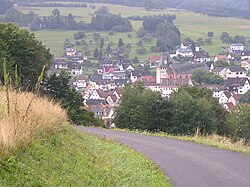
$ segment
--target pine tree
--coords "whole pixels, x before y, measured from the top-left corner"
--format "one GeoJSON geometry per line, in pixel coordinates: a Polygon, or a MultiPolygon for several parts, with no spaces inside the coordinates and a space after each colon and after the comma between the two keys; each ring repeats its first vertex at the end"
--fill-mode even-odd
{"type": "Polygon", "coordinates": [[[124,46],[124,44],[121,38],[119,38],[118,44],[118,48],[120,48],[124,46]]]}
{"type": "Polygon", "coordinates": [[[99,57],[99,53],[98,48],[95,48],[94,54],[94,58],[98,59],[97,58],[99,57]]]}

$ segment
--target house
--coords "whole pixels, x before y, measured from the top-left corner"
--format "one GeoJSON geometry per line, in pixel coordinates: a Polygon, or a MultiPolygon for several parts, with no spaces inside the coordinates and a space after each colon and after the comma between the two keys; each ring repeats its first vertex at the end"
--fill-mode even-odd
{"type": "Polygon", "coordinates": [[[232,94],[228,101],[228,102],[233,104],[235,107],[240,101],[240,99],[244,96],[240,94],[232,94]]]}
{"type": "Polygon", "coordinates": [[[186,64],[172,64],[168,66],[167,65],[163,65],[157,68],[156,71],[156,83],[161,83],[161,80],[164,79],[173,79],[171,78],[178,79],[190,79],[192,76],[193,71],[194,71],[197,69],[203,69],[207,71],[209,71],[209,69],[206,64],[202,63],[196,64],[184,63],[186,64]]]}
{"type": "Polygon", "coordinates": [[[119,67],[120,70],[123,71],[130,71],[128,72],[134,71],[134,67],[130,64],[121,64],[119,67]]]}
{"type": "Polygon", "coordinates": [[[164,54],[166,55],[153,55],[149,57],[149,62],[150,68],[153,68],[158,66],[162,64],[166,64],[170,61],[170,57],[169,54],[164,54]]]}
{"type": "Polygon", "coordinates": [[[230,66],[232,67],[228,67],[226,70],[225,74],[226,78],[236,78],[247,77],[247,71],[244,67],[238,66],[230,66]]]}
{"type": "Polygon", "coordinates": [[[101,89],[97,89],[93,91],[89,98],[90,99],[101,100],[105,100],[109,95],[113,95],[113,92],[111,91],[105,91],[101,89]]]}
{"type": "Polygon", "coordinates": [[[80,64],[84,62],[84,57],[82,56],[71,56],[67,58],[69,59],[68,60],[72,62],[76,62],[80,64]]]}
{"type": "Polygon", "coordinates": [[[219,98],[219,103],[222,104],[228,103],[228,101],[232,94],[228,91],[224,91],[219,98]]]}
{"type": "Polygon", "coordinates": [[[181,49],[177,49],[176,52],[176,56],[179,57],[189,57],[189,58],[193,57],[194,53],[193,55],[193,52],[191,48],[179,48],[181,49]]]}
{"type": "Polygon", "coordinates": [[[248,78],[229,78],[225,80],[224,85],[225,89],[233,93],[238,94],[245,94],[249,89],[250,91],[250,83],[248,78]]]}
{"type": "Polygon", "coordinates": [[[100,74],[90,74],[88,77],[88,79],[90,83],[91,84],[96,83],[94,82],[98,81],[102,79],[102,75],[100,74]]]}
{"type": "Polygon", "coordinates": [[[249,72],[250,66],[250,60],[245,60],[241,62],[241,67],[245,68],[247,72],[248,70],[249,72]]]}
{"type": "Polygon", "coordinates": [[[113,61],[111,60],[104,60],[106,59],[102,60],[99,61],[100,67],[109,67],[113,66],[113,61]]]}
{"type": "Polygon", "coordinates": [[[70,75],[74,76],[77,75],[81,75],[83,72],[82,66],[79,64],[72,64],[69,72],[70,74],[70,75]]]}
{"type": "Polygon", "coordinates": [[[216,74],[217,75],[218,75],[223,78],[226,78],[226,72],[227,68],[223,67],[217,67],[211,71],[216,74]]]}
{"type": "Polygon", "coordinates": [[[229,102],[227,104],[226,102],[223,106],[227,111],[231,111],[235,106],[233,103],[229,102]]]}
{"type": "Polygon", "coordinates": [[[229,48],[229,51],[233,53],[236,53],[241,52],[245,50],[245,46],[241,43],[234,43],[236,44],[231,44],[229,48]]]}
{"type": "Polygon", "coordinates": [[[211,61],[211,59],[209,55],[206,51],[196,51],[193,58],[193,62],[196,63],[202,63],[206,62],[211,61]]]}
{"type": "Polygon", "coordinates": [[[111,66],[105,66],[103,67],[102,68],[102,73],[113,73],[115,71],[115,67],[111,66]]]}
{"type": "Polygon", "coordinates": [[[241,59],[244,60],[250,60],[250,51],[243,51],[241,54],[241,59]]]}
{"type": "Polygon", "coordinates": [[[187,41],[182,43],[181,44],[181,49],[186,49],[191,48],[192,43],[187,41]]]}
{"type": "Polygon", "coordinates": [[[58,58],[54,60],[54,67],[57,69],[68,69],[68,62],[66,62],[64,58],[58,58]]]}
{"type": "Polygon", "coordinates": [[[131,83],[135,83],[134,82],[142,80],[144,76],[150,76],[150,73],[146,71],[140,70],[136,70],[132,72],[131,71],[130,77],[131,83]]]}
{"type": "Polygon", "coordinates": [[[109,95],[106,100],[106,101],[109,105],[109,106],[113,107],[117,107],[119,104],[119,98],[115,95],[109,95]]]}
{"type": "Polygon", "coordinates": [[[225,89],[223,85],[211,84],[202,84],[202,86],[213,91],[213,97],[216,98],[220,98],[225,89]]]}
{"type": "Polygon", "coordinates": [[[87,79],[83,76],[80,75],[75,77],[75,81],[73,83],[74,87],[75,85],[76,90],[79,90],[87,87],[87,79]]]}
{"type": "Polygon", "coordinates": [[[75,55],[77,51],[76,49],[72,48],[66,48],[66,52],[65,50],[66,54],[66,56],[75,56],[75,55]]]}
{"type": "Polygon", "coordinates": [[[157,83],[147,82],[146,81],[145,86],[153,91],[160,92],[161,96],[164,97],[170,97],[171,94],[175,91],[177,91],[180,86],[184,85],[188,85],[192,86],[193,84],[191,80],[192,79],[175,79],[171,78],[173,79],[165,79],[161,82],[163,83],[157,83]]]}
{"type": "Polygon", "coordinates": [[[108,107],[106,101],[104,100],[92,99],[88,99],[85,101],[85,105],[89,108],[89,110],[93,112],[95,117],[101,117],[101,118],[108,115],[107,110],[108,107]]]}
{"type": "Polygon", "coordinates": [[[118,79],[114,80],[114,83],[117,88],[122,87],[123,87],[131,82],[130,81],[130,80],[126,78],[127,79],[118,79]]]}
{"type": "Polygon", "coordinates": [[[123,79],[123,81],[126,77],[126,75],[125,71],[114,71],[113,74],[113,80],[119,80],[123,79]]]}
{"type": "Polygon", "coordinates": [[[221,61],[229,62],[229,58],[228,55],[216,55],[214,59],[214,62],[221,61]]]}

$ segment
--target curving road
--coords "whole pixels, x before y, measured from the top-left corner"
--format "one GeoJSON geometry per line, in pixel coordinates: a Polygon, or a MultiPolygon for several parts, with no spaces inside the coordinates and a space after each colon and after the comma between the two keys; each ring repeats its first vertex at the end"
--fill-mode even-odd
{"type": "Polygon", "coordinates": [[[89,133],[97,134],[97,135],[114,138],[114,140],[122,143],[140,152],[159,165],[159,166],[169,178],[174,187],[246,187],[250,187],[250,157],[239,154],[234,152],[218,149],[214,147],[206,146],[182,141],[159,137],[125,132],[121,132],[97,128],[78,127],[79,130],[89,133]]]}

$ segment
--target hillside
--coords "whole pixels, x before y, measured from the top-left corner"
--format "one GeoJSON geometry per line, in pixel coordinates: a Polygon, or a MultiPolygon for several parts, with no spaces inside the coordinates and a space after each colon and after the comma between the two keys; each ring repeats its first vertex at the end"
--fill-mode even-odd
{"type": "Polygon", "coordinates": [[[0,91],[0,186],[125,186],[170,186],[164,174],[159,170],[157,166],[143,156],[127,147],[115,143],[110,139],[100,138],[77,132],[73,127],[68,124],[66,116],[64,112],[59,106],[52,102],[29,93],[19,93],[9,92],[8,100],[5,92],[0,91]]]}
{"type": "Polygon", "coordinates": [[[185,9],[193,12],[211,15],[221,16],[238,17],[250,19],[250,2],[247,0],[238,1],[230,0],[174,0],[176,1],[170,0],[142,0],[138,1],[126,0],[76,0],[74,1],[87,2],[104,3],[121,4],[131,6],[138,6],[150,8],[167,8],[165,7],[178,8],[185,9]]]}

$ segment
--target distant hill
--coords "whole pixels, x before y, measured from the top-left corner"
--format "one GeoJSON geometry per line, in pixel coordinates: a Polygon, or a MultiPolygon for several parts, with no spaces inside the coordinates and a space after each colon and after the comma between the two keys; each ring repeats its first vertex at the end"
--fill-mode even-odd
{"type": "MultiPolygon", "coordinates": [[[[175,8],[179,8],[184,9],[198,13],[206,14],[215,16],[219,16],[238,17],[243,18],[250,19],[250,1],[248,0],[243,0],[239,1],[233,0],[141,0],[137,1],[133,0],[76,0],[74,1],[85,2],[106,3],[117,4],[121,4],[131,6],[138,6],[150,8],[164,8],[168,7],[175,8]]],[[[50,0],[53,1],[63,1],[61,0],[50,0]]],[[[37,0],[32,0],[35,1],[39,1],[37,0]]]]}

